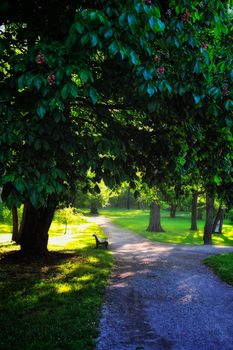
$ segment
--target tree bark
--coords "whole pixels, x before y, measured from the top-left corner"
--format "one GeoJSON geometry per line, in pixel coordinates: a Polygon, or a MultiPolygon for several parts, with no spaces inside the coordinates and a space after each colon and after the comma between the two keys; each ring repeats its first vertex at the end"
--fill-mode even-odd
{"type": "Polygon", "coordinates": [[[212,243],[212,234],[213,230],[214,204],[214,198],[211,196],[207,195],[206,198],[206,220],[204,229],[204,233],[203,240],[205,245],[213,244],[212,243]]]}
{"type": "Polygon", "coordinates": [[[47,247],[48,243],[48,232],[55,212],[56,204],[52,202],[48,202],[46,207],[35,208],[28,202],[24,214],[23,223],[21,227],[22,232],[20,241],[21,249],[22,253],[26,255],[36,256],[40,256],[45,255],[48,251],[47,247]]]}
{"type": "Polygon", "coordinates": [[[127,192],[127,210],[131,209],[130,208],[130,187],[128,187],[127,192]]]}
{"type": "Polygon", "coordinates": [[[93,215],[98,215],[99,214],[98,211],[97,206],[95,202],[91,202],[90,209],[90,214],[93,215]]]}
{"type": "Polygon", "coordinates": [[[193,191],[192,198],[192,204],[191,221],[191,226],[190,230],[196,231],[198,229],[197,226],[197,207],[198,193],[197,191],[193,191]]]}
{"type": "Polygon", "coordinates": [[[197,219],[202,220],[203,218],[203,212],[202,208],[198,208],[197,211],[197,219]]]}
{"type": "Polygon", "coordinates": [[[176,217],[176,213],[177,207],[176,205],[171,205],[170,210],[170,218],[175,218],[176,217]]]}
{"type": "Polygon", "coordinates": [[[22,216],[19,229],[19,242],[20,244],[20,240],[22,236],[22,233],[26,218],[26,213],[28,206],[28,202],[25,202],[24,204],[22,216]]]}
{"type": "Polygon", "coordinates": [[[161,225],[160,218],[160,206],[157,202],[153,201],[150,206],[150,220],[149,225],[147,229],[147,231],[152,232],[164,232],[164,231],[161,225]]]}
{"type": "Polygon", "coordinates": [[[222,234],[222,229],[224,217],[225,210],[221,207],[221,204],[220,206],[214,220],[213,229],[213,233],[217,233],[222,234]]]}
{"type": "Polygon", "coordinates": [[[12,235],[12,241],[17,242],[15,243],[19,243],[19,236],[18,219],[18,212],[17,207],[13,207],[12,210],[12,222],[13,226],[12,235]]]}

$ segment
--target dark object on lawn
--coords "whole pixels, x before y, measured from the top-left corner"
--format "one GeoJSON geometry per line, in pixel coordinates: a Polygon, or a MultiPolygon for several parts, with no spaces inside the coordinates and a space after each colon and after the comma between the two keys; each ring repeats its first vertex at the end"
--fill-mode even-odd
{"type": "Polygon", "coordinates": [[[93,234],[94,238],[95,236],[96,244],[96,248],[100,247],[98,246],[100,245],[104,246],[106,248],[108,247],[108,243],[107,238],[99,238],[97,234],[93,234]]]}

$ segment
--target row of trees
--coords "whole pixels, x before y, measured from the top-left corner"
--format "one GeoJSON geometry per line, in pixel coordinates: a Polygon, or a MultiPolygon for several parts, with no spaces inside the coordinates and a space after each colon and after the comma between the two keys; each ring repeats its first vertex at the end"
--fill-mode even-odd
{"type": "MultiPolygon", "coordinates": [[[[90,207],[90,214],[98,214],[98,208],[103,207],[110,206],[118,208],[124,208],[128,209],[133,208],[141,209],[150,208],[150,223],[147,230],[153,232],[164,232],[160,222],[160,208],[169,209],[171,218],[175,218],[177,210],[187,211],[191,212],[191,230],[197,230],[197,219],[202,219],[203,215],[206,211],[206,193],[200,188],[192,188],[188,186],[177,192],[175,186],[169,187],[163,186],[159,189],[154,188],[150,189],[147,185],[137,181],[134,189],[131,189],[128,183],[124,183],[115,190],[111,190],[105,186],[103,182],[99,184],[99,193],[91,192],[85,193],[78,191],[71,204],[77,207],[90,207]]],[[[227,213],[232,207],[227,207],[228,203],[223,201],[215,200],[215,207],[213,200],[212,205],[212,233],[221,233],[225,211],[227,213]]],[[[92,187],[94,190],[94,185],[92,187]]]]}
{"type": "MultiPolygon", "coordinates": [[[[34,0],[6,0],[0,3],[0,119],[0,185],[3,189],[2,198],[10,208],[18,207],[23,203],[25,208],[22,222],[21,249],[24,254],[43,254],[47,252],[48,232],[56,206],[80,183],[88,189],[89,183],[87,175],[90,170],[94,175],[93,181],[98,183],[102,180],[111,187],[126,180],[134,182],[139,171],[144,182],[150,187],[159,187],[164,184],[182,187],[184,182],[193,185],[199,183],[208,194],[209,209],[214,193],[228,202],[232,201],[232,125],[232,92],[230,88],[233,79],[232,66],[232,13],[229,1],[213,0],[209,1],[169,0],[165,1],[127,0],[123,2],[98,0],[90,2],[69,0],[65,2],[34,0]]],[[[211,243],[212,217],[210,209],[205,234],[205,243],[211,243]]]]}

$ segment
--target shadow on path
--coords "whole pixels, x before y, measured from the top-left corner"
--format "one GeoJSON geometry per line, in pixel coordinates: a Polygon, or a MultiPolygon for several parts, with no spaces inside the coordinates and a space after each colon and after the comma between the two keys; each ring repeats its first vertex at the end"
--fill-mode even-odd
{"type": "Polygon", "coordinates": [[[233,247],[199,246],[167,244],[152,242],[128,230],[118,228],[109,222],[111,221],[103,217],[90,218],[101,226],[109,238],[110,247],[116,260],[116,265],[108,284],[106,291],[105,302],[102,309],[102,316],[100,326],[100,335],[97,341],[96,350],[171,350],[233,350],[233,288],[223,283],[200,263],[206,256],[229,251],[233,251],[233,247]]]}

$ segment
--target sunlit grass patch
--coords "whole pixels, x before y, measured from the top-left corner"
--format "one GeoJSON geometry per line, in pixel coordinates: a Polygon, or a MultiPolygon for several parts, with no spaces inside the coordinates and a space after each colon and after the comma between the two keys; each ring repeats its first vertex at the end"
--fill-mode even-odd
{"type": "Polygon", "coordinates": [[[224,253],[226,254],[221,254],[206,258],[204,261],[204,265],[205,264],[211,268],[221,279],[229,284],[233,285],[233,253],[224,253]]]}
{"type": "Polygon", "coordinates": [[[0,261],[0,272],[1,276],[0,287],[0,325],[1,329],[0,350],[26,350],[48,349],[55,350],[61,349],[90,350],[94,348],[95,338],[98,334],[99,309],[103,299],[104,289],[112,264],[112,257],[110,251],[103,249],[95,249],[95,241],[92,235],[96,231],[100,236],[104,233],[93,223],[84,223],[67,225],[67,234],[55,221],[50,237],[49,250],[55,252],[41,260],[30,262],[17,259],[9,253],[17,248],[12,243],[7,248],[1,245],[0,252],[4,253],[0,261]]]}
{"type": "MultiPolygon", "coordinates": [[[[161,220],[162,226],[165,232],[161,233],[146,232],[149,222],[149,210],[135,210],[109,209],[110,208],[101,211],[102,214],[110,217],[114,223],[122,227],[133,230],[137,233],[142,235],[150,240],[167,243],[184,244],[203,244],[203,240],[204,220],[197,220],[198,230],[196,231],[191,231],[190,228],[191,224],[190,213],[178,212],[177,217],[173,219],[169,217],[169,213],[166,211],[162,211],[161,216],[161,220]]],[[[214,244],[219,245],[233,245],[233,225],[226,220],[223,226],[223,234],[213,234],[212,239],[214,244]]]]}
{"type": "Polygon", "coordinates": [[[0,223],[0,234],[6,234],[4,233],[11,234],[12,232],[12,225],[8,223],[0,223]]]}

